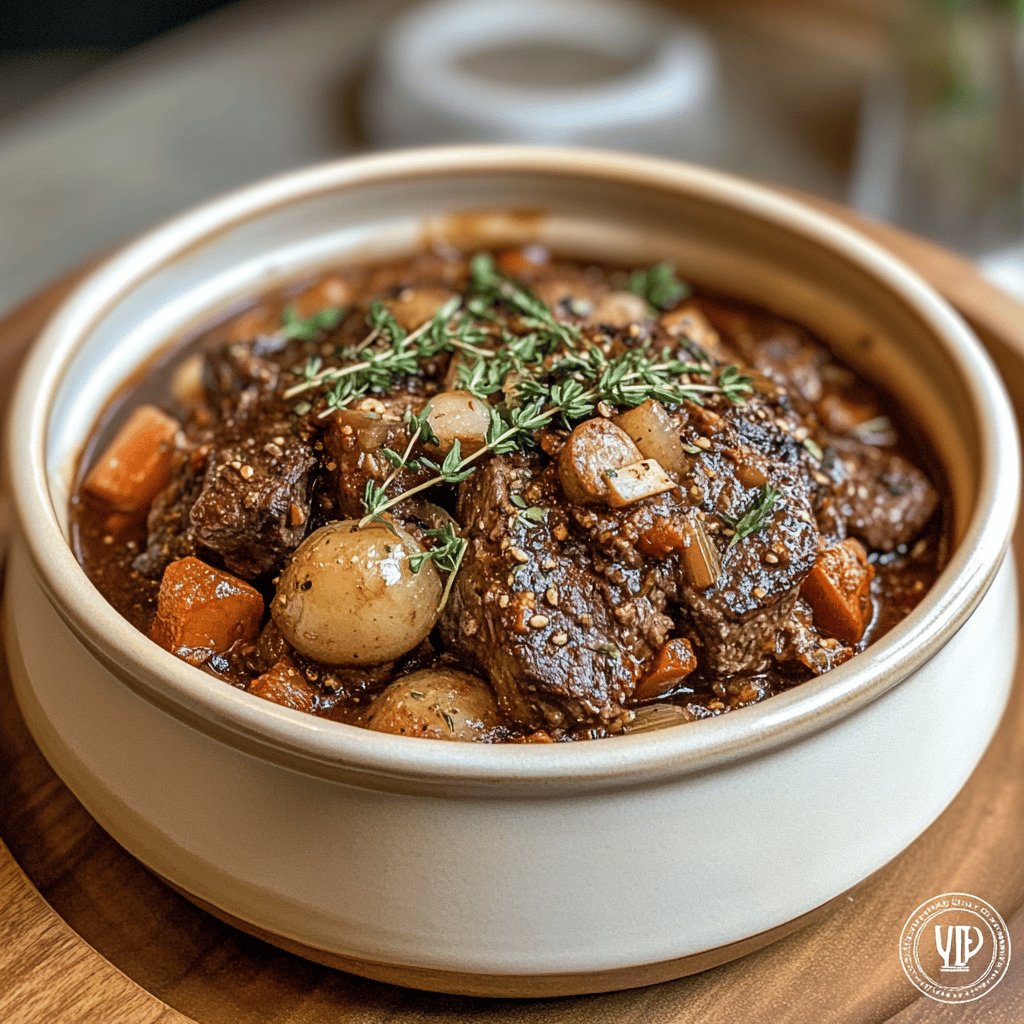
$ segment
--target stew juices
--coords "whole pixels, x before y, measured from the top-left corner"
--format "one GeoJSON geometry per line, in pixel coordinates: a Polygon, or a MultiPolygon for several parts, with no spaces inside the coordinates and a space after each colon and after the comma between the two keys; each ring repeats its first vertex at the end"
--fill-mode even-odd
{"type": "Polygon", "coordinates": [[[757,702],[845,662],[903,618],[931,586],[947,552],[933,457],[889,397],[850,370],[802,327],[738,302],[694,292],[667,263],[629,271],[554,260],[538,246],[489,254],[428,253],[384,266],[347,269],[264,299],[163,356],[113,400],[87,447],[71,510],[76,554],[105,599],[157,644],[198,668],[272,702],[379,731],[448,740],[548,742],[598,737],[692,721],[757,702]]]}

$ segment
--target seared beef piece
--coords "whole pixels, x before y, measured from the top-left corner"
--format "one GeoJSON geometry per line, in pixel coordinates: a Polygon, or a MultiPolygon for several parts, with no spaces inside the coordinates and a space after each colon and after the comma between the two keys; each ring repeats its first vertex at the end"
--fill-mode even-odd
{"type": "MultiPolygon", "coordinates": [[[[363,499],[367,482],[371,479],[381,484],[395,469],[380,453],[385,447],[401,453],[406,447],[409,437],[405,416],[408,409],[419,410],[427,400],[421,396],[403,392],[382,400],[374,400],[376,411],[366,412],[356,408],[342,410],[329,419],[322,443],[327,454],[326,466],[333,483],[331,487],[339,517],[359,519],[364,514],[363,499]]],[[[414,471],[405,467],[396,474],[388,489],[389,495],[397,495],[432,476],[429,470],[414,471]]],[[[429,451],[429,455],[438,458],[440,453],[429,451]]]]}
{"type": "MultiPolygon", "coordinates": [[[[721,545],[722,572],[715,586],[705,590],[686,582],[680,593],[705,646],[704,666],[714,674],[725,675],[762,670],[774,649],[774,636],[790,616],[802,581],[814,564],[819,548],[819,536],[811,511],[807,486],[797,466],[764,462],[748,454],[744,456],[744,465],[760,464],[771,485],[781,494],[763,527],[730,547],[727,542],[721,545]]],[[[757,491],[743,486],[729,470],[730,459],[722,459],[716,483],[722,485],[714,502],[734,518],[741,516],[757,498],[757,491]]]]}
{"type": "Polygon", "coordinates": [[[831,636],[823,636],[813,624],[813,612],[807,601],[800,597],[793,605],[791,615],[780,626],[776,641],[775,653],[777,661],[782,664],[797,663],[810,670],[816,675],[826,672],[848,660],[856,653],[856,649],[831,636]]]}
{"type": "Polygon", "coordinates": [[[159,579],[170,562],[196,553],[196,544],[189,512],[201,490],[209,450],[203,445],[178,454],[172,471],[171,482],[156,498],[148,514],[146,547],[134,560],[133,567],[145,577],[159,579]]]}
{"type": "Polygon", "coordinates": [[[573,532],[553,466],[542,467],[541,455],[491,458],[462,486],[457,511],[469,545],[440,626],[447,648],[483,672],[494,688],[502,709],[512,721],[526,728],[568,728],[594,723],[612,724],[621,717],[643,666],[667,637],[671,624],[649,569],[621,565],[612,554],[595,550],[573,532]],[[513,494],[548,511],[545,521],[532,525],[510,499],[513,494]]]}
{"type": "Polygon", "coordinates": [[[299,544],[305,534],[310,512],[308,493],[310,473],[315,461],[309,447],[286,424],[253,417],[241,424],[237,431],[225,423],[225,432],[236,435],[225,440],[211,453],[200,493],[189,511],[189,520],[197,543],[219,555],[227,569],[245,579],[254,579],[280,566],[284,558],[299,544]]]}
{"type": "Polygon", "coordinates": [[[823,395],[822,369],[831,362],[831,355],[806,331],[797,325],[761,312],[714,300],[700,299],[697,303],[741,363],[750,366],[789,390],[797,400],[808,404],[817,402],[823,395]]]}
{"type": "Polygon", "coordinates": [[[937,492],[924,474],[900,455],[851,439],[837,439],[829,445],[823,469],[832,482],[833,499],[846,525],[848,533],[862,540],[870,549],[889,552],[916,539],[934,513],[938,500],[937,492]]]}
{"type": "Polygon", "coordinates": [[[247,342],[237,342],[219,346],[205,353],[203,383],[210,404],[224,420],[239,420],[253,414],[260,403],[265,403],[278,381],[281,366],[271,358],[284,347],[277,339],[269,337],[247,342]]]}
{"type": "Polygon", "coordinates": [[[684,618],[703,643],[698,655],[702,670],[713,677],[765,670],[774,652],[776,634],[790,616],[802,582],[816,559],[821,542],[812,509],[806,462],[811,457],[793,437],[796,422],[779,404],[760,395],[744,406],[719,405],[715,411],[690,405],[674,414],[682,436],[709,445],[690,460],[677,496],[666,495],[619,513],[575,510],[576,521],[589,526],[596,541],[610,543],[623,558],[623,544],[636,544],[653,558],[659,587],[684,610],[684,618]],[[699,586],[679,553],[660,553],[657,545],[671,546],[671,538],[689,536],[702,529],[720,558],[721,570],[714,587],[699,586]],[[752,507],[766,484],[775,488],[779,496],[761,527],[731,546],[729,521],[739,519],[752,507]]]}
{"type": "Polygon", "coordinates": [[[185,425],[192,449],[182,456],[183,468],[172,473],[172,483],[156,500],[149,515],[147,549],[136,559],[135,567],[146,576],[157,577],[171,560],[193,553],[206,558],[212,551],[229,571],[251,580],[278,567],[283,558],[295,548],[305,534],[310,513],[308,493],[314,459],[310,447],[286,418],[273,393],[280,367],[264,356],[280,346],[276,340],[262,339],[252,343],[231,343],[207,352],[203,378],[210,406],[185,425]]]}

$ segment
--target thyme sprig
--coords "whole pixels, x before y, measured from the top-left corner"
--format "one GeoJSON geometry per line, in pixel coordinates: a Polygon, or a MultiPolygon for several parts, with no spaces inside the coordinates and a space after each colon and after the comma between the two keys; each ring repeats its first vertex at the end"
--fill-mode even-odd
{"type": "Polygon", "coordinates": [[[288,304],[281,312],[281,326],[276,333],[276,337],[282,341],[297,339],[308,341],[314,340],[323,333],[328,332],[338,326],[347,314],[346,307],[325,307],[304,318],[300,318],[294,305],[288,304]]]}
{"type": "MultiPolygon", "coordinates": [[[[438,309],[433,319],[408,332],[383,302],[374,303],[365,317],[369,331],[358,344],[337,350],[341,363],[325,367],[319,354],[310,358],[301,372],[301,380],[284,393],[289,399],[317,389],[323,391],[321,419],[366,393],[389,390],[402,378],[416,373],[422,361],[442,353],[459,356],[456,366],[458,386],[487,402],[490,421],[481,446],[466,454],[457,440],[439,462],[421,447],[439,443],[429,424],[430,406],[406,415],[409,436],[401,452],[385,447],[380,453],[391,467],[384,481],[369,480],[364,488],[362,526],[380,519],[393,507],[439,484],[457,484],[468,478],[484,456],[508,454],[535,444],[535,432],[557,421],[566,428],[594,414],[601,403],[629,409],[651,398],[672,405],[701,401],[714,394],[741,405],[752,392],[752,380],[733,366],[715,369],[709,362],[680,359],[671,349],[632,348],[611,357],[599,345],[585,347],[580,327],[557,320],[547,305],[524,285],[500,273],[490,255],[482,252],[471,259],[465,299],[454,297],[438,309]],[[404,469],[425,475],[424,479],[395,495],[388,494],[404,469]]],[[[674,303],[689,291],[667,263],[634,273],[630,285],[658,308],[674,303]]],[[[285,328],[309,340],[340,322],[340,312],[324,311],[306,322],[291,316],[285,328]]],[[[543,509],[521,508],[518,515],[527,525],[542,522],[543,509]]],[[[736,537],[744,536],[756,507],[737,521],[736,537]]],[[[433,551],[455,543],[447,536],[433,551]]]]}
{"type": "Polygon", "coordinates": [[[476,315],[486,317],[492,315],[492,307],[496,304],[504,304],[520,314],[525,326],[544,333],[560,342],[563,347],[574,348],[579,341],[580,331],[576,326],[562,322],[556,319],[547,305],[523,284],[499,272],[490,253],[477,253],[470,261],[468,309],[476,315]]]}
{"type": "Polygon", "coordinates": [[[363,500],[366,514],[359,525],[364,525],[405,500],[438,484],[455,484],[469,478],[479,459],[488,454],[499,455],[508,454],[532,443],[534,433],[557,419],[567,426],[592,414],[601,402],[635,407],[651,396],[672,402],[700,399],[701,395],[714,393],[726,395],[731,401],[742,402],[750,391],[751,381],[731,366],[721,370],[718,383],[671,382],[668,375],[695,369],[692,364],[681,364],[683,371],[672,362],[653,362],[637,349],[609,359],[595,348],[577,357],[567,357],[574,371],[590,375],[589,382],[572,377],[547,382],[527,375],[515,384],[518,402],[489,407],[490,422],[483,447],[463,457],[458,440],[440,465],[424,458],[417,460],[416,468],[432,470],[432,476],[400,494],[390,497],[373,479],[366,483],[363,500]]]}
{"type": "Polygon", "coordinates": [[[438,612],[442,612],[448,601],[454,581],[465,555],[468,544],[467,540],[459,535],[451,522],[446,522],[442,527],[423,530],[423,535],[435,543],[408,557],[408,564],[414,574],[419,573],[426,563],[432,561],[439,572],[445,573],[447,577],[438,606],[438,612]]]}
{"type": "Polygon", "coordinates": [[[434,317],[412,331],[406,331],[382,302],[374,302],[366,317],[370,332],[356,347],[339,352],[342,359],[361,353],[363,358],[337,366],[324,367],[321,356],[312,357],[302,370],[302,381],[284,391],[284,398],[290,399],[313,389],[329,388],[325,395],[326,408],[320,413],[321,418],[372,390],[386,390],[399,379],[416,373],[422,360],[462,346],[477,353],[477,345],[469,336],[471,325],[463,321],[454,327],[450,324],[461,304],[460,297],[454,297],[439,308],[434,317]]]}
{"type": "Polygon", "coordinates": [[[527,529],[531,529],[547,520],[549,509],[542,506],[531,506],[521,494],[516,493],[509,496],[511,503],[517,510],[516,519],[524,525],[527,529]]]}
{"type": "Polygon", "coordinates": [[[779,490],[770,485],[765,485],[760,488],[748,507],[739,517],[720,515],[721,520],[734,531],[726,550],[730,550],[743,540],[765,527],[770,519],[780,496],[779,490]]]}
{"type": "Polygon", "coordinates": [[[548,395],[553,404],[564,406],[565,422],[589,415],[602,400],[614,406],[631,408],[651,399],[675,405],[688,401],[701,404],[705,395],[721,395],[734,404],[742,404],[752,392],[752,378],[742,374],[734,364],[722,368],[714,381],[712,368],[702,364],[678,360],[667,349],[655,356],[642,349],[632,349],[610,358],[595,346],[584,353],[567,355],[552,367],[549,377],[559,381],[551,387],[535,379],[524,380],[516,387],[521,394],[536,396],[548,395]],[[703,379],[694,382],[693,376],[703,379]]]}

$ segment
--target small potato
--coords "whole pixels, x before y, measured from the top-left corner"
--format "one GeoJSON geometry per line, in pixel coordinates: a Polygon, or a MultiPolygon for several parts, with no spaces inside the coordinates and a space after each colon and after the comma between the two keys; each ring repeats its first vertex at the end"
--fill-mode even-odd
{"type": "Polygon", "coordinates": [[[634,323],[642,323],[651,318],[646,300],[640,296],[628,291],[612,291],[599,300],[587,318],[590,322],[614,328],[622,328],[634,323]]]}
{"type": "Polygon", "coordinates": [[[389,300],[387,304],[398,323],[407,331],[414,330],[433,318],[440,308],[455,295],[448,288],[432,286],[419,286],[405,289],[396,298],[389,300]]]}
{"type": "Polygon", "coordinates": [[[643,456],[631,438],[623,429],[606,419],[596,417],[580,424],[572,431],[559,457],[559,477],[566,496],[573,504],[597,504],[607,500],[610,491],[606,473],[642,461],[643,456]]]}
{"type": "Polygon", "coordinates": [[[440,451],[447,453],[452,447],[457,439],[460,443],[462,453],[467,454],[477,450],[484,445],[490,422],[488,404],[466,391],[442,391],[431,399],[429,405],[428,422],[438,439],[440,451]]]}
{"type": "Polygon", "coordinates": [[[442,582],[432,563],[423,564],[417,574],[411,570],[408,557],[423,550],[406,530],[377,523],[358,530],[353,519],[330,524],[314,532],[298,547],[280,578],[271,607],[272,618],[285,639],[300,653],[330,666],[371,665],[392,660],[421,644],[436,622],[442,582]]]}
{"type": "Polygon", "coordinates": [[[370,730],[424,738],[463,741],[483,740],[500,722],[495,696],[484,681],[467,673],[443,668],[422,670],[392,682],[375,700],[370,708],[365,721],[370,730]]]}

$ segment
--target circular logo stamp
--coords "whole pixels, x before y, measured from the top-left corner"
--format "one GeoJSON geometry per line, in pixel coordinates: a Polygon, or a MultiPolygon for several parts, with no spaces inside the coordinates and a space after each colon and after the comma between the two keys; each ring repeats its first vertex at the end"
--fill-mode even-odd
{"type": "Polygon", "coordinates": [[[1003,919],[991,905],[978,897],[963,893],[945,893],[924,902],[911,914],[901,933],[899,951],[903,969],[911,983],[929,998],[946,1003],[962,1003],[977,1000],[992,990],[1003,978],[1009,965],[1011,950],[1009,934],[1003,919]]]}

